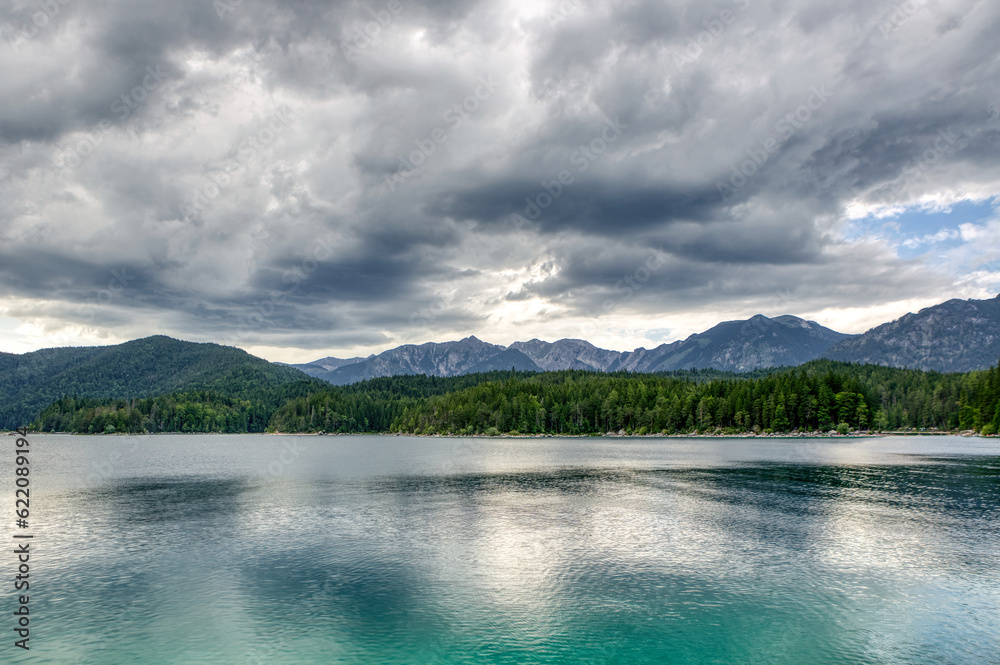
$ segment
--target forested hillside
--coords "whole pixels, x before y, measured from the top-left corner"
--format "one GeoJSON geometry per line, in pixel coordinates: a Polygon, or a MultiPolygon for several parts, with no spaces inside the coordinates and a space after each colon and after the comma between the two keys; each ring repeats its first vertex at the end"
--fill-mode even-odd
{"type": "Polygon", "coordinates": [[[816,360],[798,368],[737,375],[714,371],[680,372],[659,375],[611,374],[572,370],[546,373],[496,372],[455,377],[399,376],[376,379],[344,387],[297,383],[260,391],[254,399],[191,391],[150,399],[126,400],[62,399],[46,409],[34,424],[44,431],[107,432],[180,431],[203,432],[300,432],[458,434],[602,434],[608,432],[646,433],[827,431],[916,429],[973,430],[992,435],[1000,426],[1000,368],[962,374],[945,374],[816,360]]]}
{"type": "MultiPolygon", "coordinates": [[[[562,372],[482,384],[462,391],[436,396],[407,407],[393,425],[397,431],[425,433],[496,433],[512,431],[524,433],[583,434],[622,431],[637,433],[803,431],[893,430],[907,428],[950,430],[976,429],[990,435],[1000,426],[1000,370],[948,375],[819,361],[803,367],[752,380],[718,380],[700,384],[675,378],[648,376],[612,377],[576,372],[562,372]]],[[[280,427],[288,406],[277,413],[274,425],[280,427]]]]}
{"type": "MultiPolygon", "coordinates": [[[[296,382],[243,395],[244,399],[233,399],[212,391],[176,393],[151,399],[126,400],[122,399],[95,400],[64,398],[46,408],[32,426],[39,430],[87,433],[120,432],[260,432],[264,430],[279,407],[304,403],[324,404],[325,419],[336,424],[328,430],[351,432],[387,431],[402,407],[429,396],[469,387],[483,381],[497,380],[504,376],[526,376],[531,373],[494,372],[484,374],[445,378],[420,375],[380,378],[340,388],[332,388],[324,382],[296,382]],[[336,402],[327,399],[332,394],[336,402]]],[[[318,431],[304,425],[299,431],[318,431]]]]}
{"type": "Polygon", "coordinates": [[[278,366],[233,347],[186,342],[162,336],[156,336],[107,347],[75,347],[48,349],[21,355],[4,354],[0,359],[0,428],[10,429],[32,421],[42,409],[54,401],[67,396],[100,399],[152,397],[176,392],[206,391],[248,400],[258,400],[266,394],[270,400],[278,387],[299,382],[315,388],[326,385],[293,368],[278,366]]]}

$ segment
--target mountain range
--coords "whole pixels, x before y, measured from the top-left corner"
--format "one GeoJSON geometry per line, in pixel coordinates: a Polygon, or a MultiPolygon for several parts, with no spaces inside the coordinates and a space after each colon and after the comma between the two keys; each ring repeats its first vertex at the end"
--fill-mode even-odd
{"type": "Polygon", "coordinates": [[[1000,356],[1000,296],[987,300],[953,300],[906,315],[897,320],[876,327],[862,335],[843,341],[823,355],[830,359],[850,362],[946,372],[964,372],[996,365],[1000,356]]]}
{"type": "Polygon", "coordinates": [[[1000,356],[1000,297],[988,300],[951,300],[879,326],[861,335],[846,335],[794,316],[767,317],[759,315],[746,320],[725,322],[681,341],[625,352],[601,349],[584,340],[566,339],[550,342],[534,339],[502,347],[470,336],[460,341],[401,346],[366,358],[322,358],[310,363],[288,366],[272,363],[233,347],[186,342],[159,335],[112,346],[51,348],[23,354],[0,353],[0,428],[14,427],[29,421],[48,405],[65,396],[99,399],[133,399],[181,392],[204,391],[240,401],[262,418],[292,396],[308,393],[328,384],[345,385],[372,378],[410,374],[446,377],[509,369],[534,372],[574,369],[606,372],[623,371],[646,373],[693,369],[743,372],[772,367],[800,365],[818,358],[946,372],[962,372],[994,366],[1000,356]]]}
{"type": "Polygon", "coordinates": [[[794,316],[768,317],[757,315],[748,320],[724,322],[703,333],[692,335],[685,340],[661,345],[652,349],[641,348],[626,352],[601,349],[584,340],[566,339],[550,342],[534,339],[505,346],[488,343],[473,337],[451,342],[401,346],[367,358],[341,362],[331,358],[293,366],[310,375],[335,385],[345,385],[372,378],[405,374],[422,374],[434,376],[450,376],[495,370],[553,371],[567,369],[577,369],[606,372],[623,371],[646,373],[691,369],[716,369],[725,371],[744,372],[767,367],[798,365],[819,357],[834,345],[851,337],[794,316]]]}
{"type": "Polygon", "coordinates": [[[491,344],[473,337],[451,342],[404,345],[367,358],[338,359],[328,358],[291,366],[336,386],[373,378],[406,374],[449,376],[485,371],[510,369],[540,371],[576,369],[646,373],[691,369],[714,369],[737,372],[780,366],[796,366],[818,358],[947,372],[962,372],[992,366],[1000,356],[1000,296],[990,300],[951,300],[882,325],[860,335],[848,335],[791,315],[769,318],[759,314],[747,320],[723,322],[706,331],[675,342],[623,352],[601,349],[584,340],[566,339],[550,342],[535,339],[506,346],[491,344]]]}

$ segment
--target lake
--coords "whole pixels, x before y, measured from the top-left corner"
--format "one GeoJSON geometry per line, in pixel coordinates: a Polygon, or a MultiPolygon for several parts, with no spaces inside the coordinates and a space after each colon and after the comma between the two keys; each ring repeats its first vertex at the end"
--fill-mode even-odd
{"type": "MultiPolygon", "coordinates": [[[[442,663],[908,664],[1000,662],[1000,439],[909,437],[858,439],[464,439],[369,436],[167,435],[136,437],[32,435],[31,652],[13,648],[15,596],[8,581],[2,599],[2,663],[170,663],[442,663]]],[[[13,508],[13,454],[0,459],[4,504],[13,508]]],[[[15,555],[0,555],[0,569],[9,581],[15,572],[15,555]]],[[[8,544],[15,529],[12,514],[4,527],[8,544]]]]}

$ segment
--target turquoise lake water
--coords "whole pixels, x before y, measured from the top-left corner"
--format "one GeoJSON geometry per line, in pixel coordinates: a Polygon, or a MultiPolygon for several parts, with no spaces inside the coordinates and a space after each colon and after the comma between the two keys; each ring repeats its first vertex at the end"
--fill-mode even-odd
{"type": "MultiPolygon", "coordinates": [[[[1000,440],[949,437],[862,439],[460,439],[206,435],[134,437],[36,436],[32,441],[31,651],[13,648],[15,556],[0,555],[6,590],[1,596],[2,663],[184,664],[213,663],[472,663],[715,664],[1000,663],[1000,440]]],[[[13,509],[13,454],[0,460],[3,501],[13,509]]],[[[12,543],[12,515],[3,528],[5,542],[12,543]]]]}

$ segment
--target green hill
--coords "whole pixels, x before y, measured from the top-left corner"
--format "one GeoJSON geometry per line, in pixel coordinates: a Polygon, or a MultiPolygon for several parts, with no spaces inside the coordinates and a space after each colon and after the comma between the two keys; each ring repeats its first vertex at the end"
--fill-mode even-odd
{"type": "Polygon", "coordinates": [[[112,346],[53,348],[19,355],[7,354],[0,355],[0,428],[11,429],[34,420],[41,410],[61,398],[68,396],[99,399],[119,398],[130,399],[194,391],[210,391],[222,396],[260,402],[273,402],[276,394],[288,392],[290,386],[298,384],[304,387],[325,385],[294,368],[276,365],[233,347],[186,342],[163,336],[154,336],[112,346]]]}

